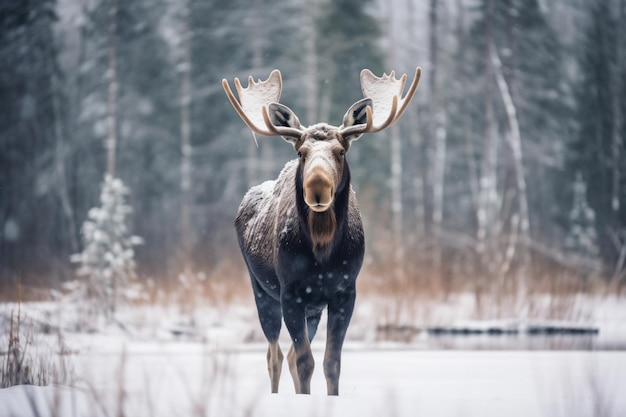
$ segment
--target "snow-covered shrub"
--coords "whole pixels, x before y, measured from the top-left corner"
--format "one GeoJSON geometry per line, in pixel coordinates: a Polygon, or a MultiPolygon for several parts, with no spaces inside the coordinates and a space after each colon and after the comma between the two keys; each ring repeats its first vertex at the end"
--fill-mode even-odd
{"type": "Polygon", "coordinates": [[[113,314],[119,301],[136,297],[135,288],[132,284],[136,277],[136,267],[133,247],[143,242],[140,237],[131,235],[126,224],[126,217],[131,213],[132,209],[125,201],[129,191],[120,179],[114,178],[107,174],[103,182],[100,198],[101,206],[90,209],[88,213],[88,219],[83,223],[82,230],[84,248],[81,253],[72,255],[71,260],[79,264],[78,275],[86,278],[82,287],[83,295],[93,302],[96,309],[108,316],[113,314]]]}

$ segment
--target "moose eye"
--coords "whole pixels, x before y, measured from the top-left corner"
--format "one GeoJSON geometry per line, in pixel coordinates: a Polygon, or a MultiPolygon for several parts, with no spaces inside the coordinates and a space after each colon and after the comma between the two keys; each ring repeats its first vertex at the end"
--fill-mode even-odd
{"type": "Polygon", "coordinates": [[[297,155],[300,159],[302,156],[302,152],[299,151],[297,154],[297,155]]]}
{"type": "Polygon", "coordinates": [[[341,157],[345,156],[345,150],[341,150],[339,153],[339,154],[341,157]]]}

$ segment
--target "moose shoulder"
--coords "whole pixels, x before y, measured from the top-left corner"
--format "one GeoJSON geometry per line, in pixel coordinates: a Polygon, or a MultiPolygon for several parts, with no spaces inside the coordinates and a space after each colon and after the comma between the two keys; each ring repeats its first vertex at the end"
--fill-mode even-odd
{"type": "Polygon", "coordinates": [[[365,98],[352,105],[345,115],[341,126],[337,127],[322,123],[303,128],[294,113],[287,107],[278,103],[282,87],[281,73],[275,69],[266,81],[254,82],[250,77],[247,89],[242,87],[239,80],[235,79],[239,100],[235,97],[226,80],[222,82],[230,102],[243,120],[253,132],[268,136],[278,135],[293,145],[298,158],[287,163],[275,181],[268,181],[249,190],[240,205],[235,224],[240,247],[249,272],[261,326],[269,344],[267,358],[272,392],[278,392],[278,384],[282,368],[283,356],[278,341],[283,319],[293,342],[287,357],[296,393],[310,393],[310,382],[314,366],[310,343],[315,335],[323,308],[328,309],[327,340],[323,366],[329,395],[337,395],[342,346],[354,307],[356,279],[362,264],[365,246],[362,223],[355,196],[350,183],[350,171],[346,156],[352,142],[365,133],[380,131],[396,122],[404,111],[416,91],[421,71],[418,67],[406,96],[402,97],[407,75],[397,80],[393,73],[378,78],[366,69],[361,74],[361,84],[365,98]]]}

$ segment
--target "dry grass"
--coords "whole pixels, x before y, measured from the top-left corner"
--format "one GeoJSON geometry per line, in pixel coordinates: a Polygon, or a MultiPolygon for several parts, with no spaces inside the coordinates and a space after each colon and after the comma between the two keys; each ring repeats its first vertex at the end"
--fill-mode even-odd
{"type": "Polygon", "coordinates": [[[144,288],[146,294],[145,301],[151,304],[169,306],[174,305],[180,307],[181,311],[191,311],[200,306],[208,305],[221,308],[240,301],[249,299],[251,292],[247,272],[241,262],[234,256],[225,259],[208,270],[194,270],[190,268],[184,269],[174,277],[146,278],[144,288]]]}
{"type": "Polygon", "coordinates": [[[391,325],[398,328],[444,324],[449,324],[450,319],[473,320],[496,319],[533,319],[579,321],[589,320],[590,306],[584,298],[600,298],[610,295],[619,295],[620,291],[610,279],[562,265],[534,252],[531,265],[521,265],[519,261],[512,263],[510,268],[502,275],[497,268],[489,270],[480,264],[473,250],[444,252],[440,269],[434,268],[430,259],[422,254],[428,253],[427,248],[417,249],[398,261],[392,247],[381,245],[377,247],[374,242],[358,281],[359,296],[361,300],[374,300],[378,326],[391,325]]]}
{"type": "Polygon", "coordinates": [[[31,385],[68,384],[74,381],[73,371],[66,359],[67,351],[61,333],[57,334],[57,347],[45,346],[36,339],[33,323],[27,317],[23,317],[21,311],[21,287],[18,281],[18,295],[17,312],[12,311],[10,315],[9,331],[3,344],[7,349],[3,354],[2,362],[0,366],[0,388],[26,384],[31,385]]]}
{"type": "MultiPolygon", "coordinates": [[[[417,247],[398,258],[386,237],[373,235],[369,242],[365,261],[357,283],[360,303],[372,303],[377,321],[372,326],[390,324],[398,326],[440,324],[451,317],[467,319],[528,318],[570,320],[584,320],[590,312],[580,308],[581,295],[598,297],[620,294],[613,281],[567,268],[537,254],[533,254],[532,267],[523,268],[514,262],[506,274],[499,274],[481,269],[472,249],[444,252],[440,268],[434,268],[428,256],[428,248],[417,247]],[[454,316],[448,313],[456,309],[454,316]]],[[[238,250],[223,254],[219,262],[204,270],[185,270],[173,277],[143,278],[141,282],[143,297],[131,303],[161,307],[173,307],[192,322],[197,312],[208,306],[228,315],[232,305],[254,306],[248,275],[238,250]]],[[[16,287],[4,294],[16,294],[16,287]]]]}

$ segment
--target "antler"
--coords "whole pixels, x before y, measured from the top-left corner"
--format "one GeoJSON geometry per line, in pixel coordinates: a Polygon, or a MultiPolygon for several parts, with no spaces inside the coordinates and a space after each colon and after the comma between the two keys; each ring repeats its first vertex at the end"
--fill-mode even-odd
{"type": "Polygon", "coordinates": [[[414,95],[418,86],[421,74],[421,68],[417,67],[415,71],[415,75],[406,95],[402,97],[407,78],[407,74],[403,74],[399,79],[395,79],[395,71],[391,71],[390,75],[385,74],[381,77],[375,76],[369,69],[363,69],[360,75],[361,87],[364,97],[370,98],[373,103],[373,109],[367,109],[367,123],[346,128],[342,133],[347,136],[354,134],[379,132],[389,127],[398,121],[408,106],[414,95]]]}
{"type": "Polygon", "coordinates": [[[302,133],[299,129],[281,126],[275,126],[271,123],[269,115],[268,108],[271,103],[278,103],[281,95],[282,87],[282,79],[280,71],[276,69],[272,71],[267,80],[255,82],[251,75],[248,79],[248,87],[243,88],[238,78],[234,79],[235,86],[238,94],[239,100],[234,95],[226,79],[222,79],[222,85],[231,103],[241,118],[252,131],[256,133],[268,136],[278,135],[285,136],[298,136],[302,133]]]}

